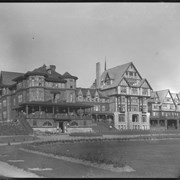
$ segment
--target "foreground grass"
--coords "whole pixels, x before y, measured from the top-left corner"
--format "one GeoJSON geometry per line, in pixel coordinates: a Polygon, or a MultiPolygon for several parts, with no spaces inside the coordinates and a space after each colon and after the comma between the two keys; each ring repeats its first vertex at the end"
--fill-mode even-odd
{"type": "Polygon", "coordinates": [[[0,136],[0,143],[7,143],[10,142],[8,143],[17,142],[30,141],[38,139],[38,138],[34,136],[24,135],[16,135],[12,136],[0,136]]]}
{"type": "Polygon", "coordinates": [[[115,168],[116,167],[123,167],[127,164],[126,163],[123,158],[119,153],[117,157],[113,155],[118,152],[118,148],[114,146],[112,152],[112,142],[111,145],[106,145],[111,142],[104,142],[99,139],[98,141],[98,138],[96,142],[79,142],[73,143],[75,142],[64,143],[60,142],[52,143],[53,142],[39,144],[41,143],[36,143],[25,145],[24,144],[24,148],[37,151],[48,153],[60,156],[66,156],[85,160],[89,161],[93,163],[98,163],[113,164],[115,168]]]}

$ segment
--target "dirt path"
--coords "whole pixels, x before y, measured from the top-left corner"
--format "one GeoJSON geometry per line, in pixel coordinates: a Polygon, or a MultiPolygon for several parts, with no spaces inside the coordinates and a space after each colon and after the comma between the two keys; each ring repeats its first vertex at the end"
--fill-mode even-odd
{"type": "Polygon", "coordinates": [[[25,171],[14,166],[7,164],[9,163],[1,162],[0,160],[0,176],[6,177],[21,178],[37,178],[41,177],[33,173],[25,171]]]}

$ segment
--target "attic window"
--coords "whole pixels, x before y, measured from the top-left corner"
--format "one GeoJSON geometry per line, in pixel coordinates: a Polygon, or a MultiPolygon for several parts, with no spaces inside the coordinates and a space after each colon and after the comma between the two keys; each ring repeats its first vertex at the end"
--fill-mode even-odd
{"type": "Polygon", "coordinates": [[[50,74],[51,74],[51,70],[50,68],[47,72],[50,74]]]}

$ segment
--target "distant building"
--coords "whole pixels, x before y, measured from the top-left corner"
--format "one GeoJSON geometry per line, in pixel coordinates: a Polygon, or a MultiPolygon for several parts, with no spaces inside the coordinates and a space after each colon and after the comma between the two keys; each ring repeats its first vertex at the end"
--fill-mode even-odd
{"type": "Polygon", "coordinates": [[[76,83],[77,77],[72,75],[67,72],[62,75],[55,71],[56,67],[53,65],[48,66],[44,65],[31,71],[25,73],[21,73],[9,72],[2,71],[0,77],[0,122],[11,121],[19,118],[20,113],[24,113],[26,120],[34,130],[49,131],[54,131],[59,129],[66,133],[67,129],[72,132],[74,127],[79,128],[90,131],[92,129],[88,129],[92,123],[92,114],[91,109],[94,105],[78,102],[76,100],[76,83]]]}
{"type": "Polygon", "coordinates": [[[148,104],[150,115],[150,121],[151,129],[159,129],[163,130],[170,129],[179,129],[179,125],[180,121],[179,122],[180,116],[180,98],[179,94],[173,93],[171,93],[169,89],[167,89],[165,90],[155,91],[151,93],[151,96],[149,100],[148,99],[148,104]]]}
{"type": "Polygon", "coordinates": [[[143,79],[132,62],[131,62],[109,69],[105,70],[101,75],[100,71],[100,63],[96,63],[96,79],[91,88],[96,88],[108,97],[109,97],[109,111],[114,113],[114,127],[117,129],[143,129],[145,130],[150,128],[149,116],[147,100],[150,97],[152,89],[150,85],[146,79],[143,79]]]}

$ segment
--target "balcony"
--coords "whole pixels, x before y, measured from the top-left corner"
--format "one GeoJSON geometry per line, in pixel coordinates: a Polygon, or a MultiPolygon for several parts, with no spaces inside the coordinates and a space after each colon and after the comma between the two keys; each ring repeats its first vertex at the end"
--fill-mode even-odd
{"type": "Polygon", "coordinates": [[[54,113],[56,114],[43,112],[36,111],[35,113],[31,113],[27,115],[29,116],[25,116],[28,118],[37,119],[48,119],[63,120],[91,120],[92,118],[91,114],[87,114],[87,113],[82,115],[78,115],[71,113],[67,114],[69,113],[54,113]]]}

